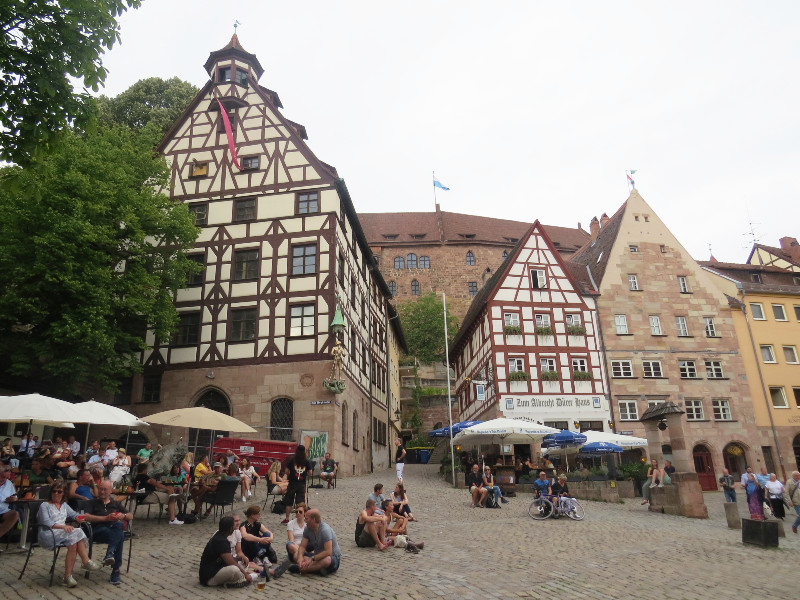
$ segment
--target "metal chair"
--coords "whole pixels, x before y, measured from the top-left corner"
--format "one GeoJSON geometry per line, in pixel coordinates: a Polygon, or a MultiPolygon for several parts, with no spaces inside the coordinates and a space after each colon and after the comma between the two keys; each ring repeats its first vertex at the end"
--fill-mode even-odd
{"type": "Polygon", "coordinates": [[[164,509],[164,505],[159,498],[158,495],[148,493],[140,494],[141,491],[138,487],[135,492],[135,503],[133,511],[134,519],[139,506],[143,505],[147,506],[147,517],[149,520],[151,506],[158,504],[159,508],[157,523],[160,524],[160,523],[164,509]],[[148,498],[152,498],[156,501],[152,500],[148,501],[148,498]]]}
{"type": "Polygon", "coordinates": [[[224,507],[230,505],[233,511],[233,506],[236,494],[239,489],[240,480],[232,478],[230,479],[222,480],[218,482],[216,490],[209,492],[203,497],[203,502],[207,507],[214,506],[214,517],[216,520],[216,507],[222,507],[220,515],[224,514],[224,507]]]}
{"type": "MultiPolygon", "coordinates": [[[[133,531],[133,520],[123,522],[124,532],[124,539],[128,546],[126,573],[128,573],[130,569],[132,550],[132,544],[135,534],[133,531]]],[[[87,537],[89,542],[88,547],[88,554],[91,559],[92,555],[94,543],[94,524],[84,523],[89,526],[84,528],[86,532],[88,528],[87,537]]],[[[90,577],[91,572],[87,571],[85,575],[87,579],[90,577]]]]}

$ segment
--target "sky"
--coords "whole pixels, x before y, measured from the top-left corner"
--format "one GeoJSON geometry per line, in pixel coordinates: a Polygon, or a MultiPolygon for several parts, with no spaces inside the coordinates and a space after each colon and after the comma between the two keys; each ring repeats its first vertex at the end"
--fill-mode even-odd
{"type": "Polygon", "coordinates": [[[708,260],[710,249],[719,261],[744,262],[754,241],[777,247],[782,236],[800,237],[800,147],[800,2],[679,1],[675,2],[403,1],[276,2],[272,0],[145,0],[140,8],[121,17],[121,42],[104,55],[109,73],[103,93],[114,96],[145,77],[178,77],[201,87],[209,78],[202,66],[210,53],[228,44],[237,20],[240,45],[258,57],[265,71],[259,82],[280,95],[286,117],[307,127],[309,147],[345,179],[358,212],[434,211],[432,173],[451,190],[435,193],[442,210],[546,224],[588,228],[591,217],[614,213],[629,195],[626,170],[635,169],[636,188],[696,260],[708,260]]]}

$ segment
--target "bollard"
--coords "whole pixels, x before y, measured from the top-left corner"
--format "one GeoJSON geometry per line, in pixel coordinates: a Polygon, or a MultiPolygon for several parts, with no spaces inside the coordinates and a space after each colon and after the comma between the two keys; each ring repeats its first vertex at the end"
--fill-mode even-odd
{"type": "Polygon", "coordinates": [[[738,504],[735,502],[724,502],[725,513],[727,522],[729,528],[734,529],[741,529],[741,519],[739,515],[738,508],[738,504]]]}
{"type": "Polygon", "coordinates": [[[776,521],[753,520],[745,517],[742,521],[742,542],[745,544],[753,544],[768,547],[778,547],[778,529],[776,521]]]}

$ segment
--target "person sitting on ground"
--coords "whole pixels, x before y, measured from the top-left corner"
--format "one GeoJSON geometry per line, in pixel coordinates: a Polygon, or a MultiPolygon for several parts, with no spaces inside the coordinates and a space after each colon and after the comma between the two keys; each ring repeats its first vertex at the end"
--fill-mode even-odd
{"type": "Polygon", "coordinates": [[[472,470],[466,474],[465,483],[469,490],[472,497],[472,507],[484,507],[485,498],[488,492],[484,487],[479,465],[476,463],[472,465],[472,470]]]}
{"type": "Polygon", "coordinates": [[[50,529],[52,533],[38,535],[38,543],[44,550],[51,550],[57,545],[67,546],[63,586],[72,588],[77,586],[77,582],[72,575],[77,556],[79,556],[84,569],[90,571],[100,570],[102,566],[90,559],[85,541],[87,537],[81,528],[67,525],[67,521],[75,520],[78,515],[64,500],[64,488],[60,483],[56,483],[51,486],[47,501],[41,504],[38,514],[38,519],[40,526],[40,531],[46,528],[50,529]]]}
{"type": "Polygon", "coordinates": [[[484,467],[484,473],[482,479],[484,487],[487,491],[487,494],[493,494],[494,504],[496,508],[501,508],[500,504],[502,499],[503,500],[501,488],[495,484],[494,478],[491,469],[488,465],[484,467]]]}
{"type": "Polygon", "coordinates": [[[306,448],[302,445],[298,445],[293,458],[288,461],[284,469],[289,484],[285,495],[283,501],[286,507],[285,517],[281,524],[288,524],[291,509],[295,504],[306,501],[306,491],[307,479],[313,468],[307,458],[306,448]]]}
{"type": "Polygon", "coordinates": [[[320,476],[327,484],[327,488],[331,488],[334,480],[338,471],[338,463],[331,458],[331,453],[326,451],[325,457],[321,464],[321,471],[320,476]]]}
{"type": "Polygon", "coordinates": [[[137,455],[138,461],[140,464],[145,462],[149,462],[151,458],[154,451],[150,442],[147,442],[143,448],[138,451],[137,455]]]}
{"type": "Polygon", "coordinates": [[[125,448],[119,448],[117,456],[112,462],[109,474],[109,478],[113,483],[118,484],[122,479],[124,477],[129,474],[132,463],[131,457],[127,455],[125,448]]]}
{"type": "Polygon", "coordinates": [[[267,475],[268,484],[270,491],[270,493],[278,495],[284,495],[288,487],[288,480],[282,476],[282,465],[280,461],[275,461],[270,464],[267,475]]]}
{"type": "Polygon", "coordinates": [[[242,500],[244,503],[247,499],[252,497],[252,493],[250,489],[253,483],[259,481],[260,477],[253,466],[250,463],[249,459],[245,458],[238,464],[240,465],[238,471],[241,481],[242,500]]]}
{"type": "Polygon", "coordinates": [[[148,463],[142,463],[137,466],[137,475],[135,479],[135,488],[141,490],[146,490],[141,502],[147,504],[167,504],[170,522],[169,520],[169,525],[183,525],[183,521],[176,519],[176,507],[178,495],[172,492],[172,489],[158,482],[148,474],[148,463]]]}
{"type": "Polygon", "coordinates": [[[374,501],[377,506],[381,506],[383,501],[386,499],[383,494],[383,489],[384,487],[382,483],[376,483],[373,492],[367,498],[374,501]]]}
{"type": "Polygon", "coordinates": [[[81,469],[77,475],[77,479],[69,483],[67,494],[67,500],[94,500],[97,496],[97,488],[90,472],[86,469],[81,469]]]}
{"type": "Polygon", "coordinates": [[[547,476],[546,472],[543,470],[539,472],[539,477],[533,481],[534,490],[540,495],[538,496],[550,499],[553,495],[551,483],[547,476]]]}
{"type": "Polygon", "coordinates": [[[417,520],[411,512],[407,495],[403,484],[397,483],[391,496],[394,512],[404,517],[409,521],[416,522],[417,520]]]}
{"type": "Polygon", "coordinates": [[[262,563],[266,565],[277,563],[277,554],[271,544],[274,538],[272,534],[265,525],[260,522],[261,510],[258,505],[250,505],[245,512],[245,521],[241,524],[240,529],[242,537],[242,550],[249,560],[257,564],[262,563]]]}
{"type": "Polygon", "coordinates": [[[15,510],[10,509],[9,504],[17,501],[16,490],[12,482],[13,474],[11,465],[4,465],[0,464],[0,538],[16,526],[19,520],[19,513],[15,510]]]}
{"type": "Polygon", "coordinates": [[[397,534],[405,535],[407,530],[407,519],[395,512],[395,507],[393,502],[390,498],[383,501],[381,506],[384,516],[386,524],[386,534],[387,538],[394,538],[397,534]]]}
{"type": "Polygon", "coordinates": [[[219,522],[219,529],[206,544],[201,557],[199,569],[199,579],[202,586],[246,587],[251,581],[245,567],[234,559],[232,555],[228,538],[233,532],[235,526],[233,516],[222,516],[219,522]]]}
{"type": "Polygon", "coordinates": [[[28,477],[30,485],[46,485],[44,484],[52,485],[53,480],[49,472],[44,469],[40,459],[34,458],[32,461],[30,469],[24,471],[24,474],[28,477]]]}
{"type": "MultiPolygon", "coordinates": [[[[323,522],[320,511],[316,509],[310,509],[306,514],[307,525],[300,546],[295,553],[295,566],[301,574],[318,573],[325,575],[333,573],[339,569],[341,557],[341,553],[335,533],[329,525],[323,522]]],[[[276,570],[275,576],[278,576],[278,570],[287,567],[287,563],[283,563],[276,570]]]]}
{"type": "Polygon", "coordinates": [[[125,522],[130,522],[133,518],[133,513],[126,511],[121,503],[112,499],[111,495],[113,484],[107,479],[101,483],[97,491],[97,496],[93,501],[85,518],[92,526],[93,543],[107,543],[108,547],[103,562],[103,566],[112,566],[110,582],[118,586],[121,582],[121,568],[123,560],[123,545],[125,537],[125,522]]]}
{"type": "Polygon", "coordinates": [[[369,498],[366,502],[365,510],[361,511],[357,519],[355,531],[355,537],[356,545],[361,548],[376,547],[380,550],[384,550],[390,546],[384,542],[386,535],[386,522],[383,514],[376,514],[376,502],[369,498]]]}
{"type": "Polygon", "coordinates": [[[258,565],[250,561],[244,553],[241,546],[242,541],[242,537],[240,529],[241,521],[238,514],[233,514],[234,524],[234,531],[227,537],[233,559],[240,564],[246,569],[259,573],[263,570],[263,566],[258,565]]]}
{"type": "Polygon", "coordinates": [[[306,527],[305,516],[307,505],[303,502],[296,504],[295,511],[295,519],[290,520],[287,526],[287,532],[288,540],[286,544],[286,550],[290,560],[294,563],[294,555],[301,542],[303,533],[306,527]]]}

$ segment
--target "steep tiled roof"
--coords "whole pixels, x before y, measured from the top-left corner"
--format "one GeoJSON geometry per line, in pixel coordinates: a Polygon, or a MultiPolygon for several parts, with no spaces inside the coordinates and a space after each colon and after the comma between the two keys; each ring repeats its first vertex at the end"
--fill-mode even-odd
{"type": "Polygon", "coordinates": [[[441,243],[440,235],[435,212],[407,213],[362,213],[358,215],[369,244],[382,244],[390,242],[397,243],[441,243]],[[424,239],[412,239],[410,235],[424,235],[424,239]],[[398,235],[396,239],[386,239],[384,235],[398,235]]]}
{"type": "Polygon", "coordinates": [[[596,285],[600,286],[606,269],[611,250],[618,234],[624,212],[627,202],[625,202],[614,215],[600,230],[596,239],[587,243],[570,258],[570,262],[588,266],[596,285]]]}
{"type": "Polygon", "coordinates": [[[755,244],[748,258],[748,261],[752,260],[753,255],[755,254],[756,250],[760,249],[765,251],[796,266],[800,266],[800,261],[781,248],[774,247],[761,244],[755,244]]]}
{"type": "Polygon", "coordinates": [[[698,264],[710,271],[721,274],[731,279],[738,281],[741,288],[748,293],[756,293],[790,295],[800,296],[800,286],[795,283],[796,273],[778,267],[733,263],[725,263],[709,261],[698,261],[698,264]],[[750,278],[750,273],[758,273],[761,277],[762,283],[755,282],[750,278]]]}

